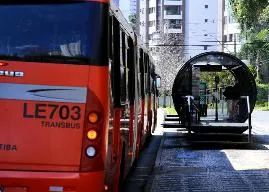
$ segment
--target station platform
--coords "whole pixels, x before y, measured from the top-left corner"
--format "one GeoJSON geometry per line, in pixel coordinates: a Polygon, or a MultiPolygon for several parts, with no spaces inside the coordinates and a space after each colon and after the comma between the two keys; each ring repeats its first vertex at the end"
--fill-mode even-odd
{"type": "MultiPolygon", "coordinates": [[[[260,119],[257,123],[254,113],[253,126],[253,145],[243,145],[240,143],[228,142],[224,144],[219,140],[222,138],[235,139],[241,141],[248,138],[246,134],[217,134],[193,133],[189,136],[185,128],[165,128],[161,125],[164,121],[163,110],[158,110],[158,125],[150,143],[143,151],[137,167],[126,181],[124,191],[129,192],[168,192],[172,191],[227,192],[251,192],[255,191],[264,192],[269,192],[269,129],[267,129],[268,121],[262,125],[260,119]],[[212,140],[218,140],[218,143],[211,143],[212,140]]],[[[262,116],[267,118],[269,112],[262,116]]]]}
{"type": "MultiPolygon", "coordinates": [[[[197,122],[193,122],[190,124],[190,128],[192,132],[199,133],[235,133],[240,134],[247,130],[249,127],[247,122],[243,123],[232,121],[229,120],[227,115],[221,115],[219,116],[217,121],[216,122],[215,117],[211,112],[211,114],[205,117],[201,117],[199,123],[197,122]]],[[[178,115],[168,115],[165,117],[165,121],[166,122],[162,123],[163,128],[186,128],[189,126],[187,122],[184,124],[182,124],[177,116],[178,115]]]]}

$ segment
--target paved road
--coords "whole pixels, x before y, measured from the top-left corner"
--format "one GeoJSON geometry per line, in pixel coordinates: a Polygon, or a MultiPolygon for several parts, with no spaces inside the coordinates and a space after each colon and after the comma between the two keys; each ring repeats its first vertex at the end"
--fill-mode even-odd
{"type": "MultiPolygon", "coordinates": [[[[163,129],[159,126],[156,131],[156,135],[162,135],[160,147],[155,151],[157,156],[155,161],[155,157],[151,156],[153,162],[148,165],[152,166],[146,173],[140,172],[140,178],[139,174],[131,178],[132,187],[125,191],[134,191],[161,192],[165,191],[202,192],[210,192],[214,191],[223,192],[239,192],[243,191],[250,192],[269,192],[269,128],[267,128],[269,124],[269,112],[254,111],[253,114],[253,135],[254,145],[250,146],[246,145],[230,144],[226,145],[220,144],[215,146],[202,144],[193,142],[190,143],[184,132],[179,132],[174,129],[163,129]],[[134,187],[140,180],[140,190],[134,187]]],[[[160,116],[157,120],[162,121],[162,111],[159,111],[160,116]]],[[[246,140],[246,135],[240,139],[246,140]]],[[[147,164],[140,164],[141,168],[147,164]]]]}
{"type": "Polygon", "coordinates": [[[268,149],[263,149],[253,150],[253,148],[243,147],[234,145],[218,149],[199,146],[193,149],[179,146],[184,142],[184,138],[182,135],[175,133],[164,133],[164,137],[158,153],[153,172],[147,186],[147,191],[192,191],[207,192],[216,191],[220,192],[243,191],[264,191],[269,192],[269,153],[268,149]]]}
{"type": "Polygon", "coordinates": [[[254,133],[260,132],[260,134],[268,134],[269,136],[269,111],[255,111],[252,113],[252,117],[253,129],[254,133]]]}

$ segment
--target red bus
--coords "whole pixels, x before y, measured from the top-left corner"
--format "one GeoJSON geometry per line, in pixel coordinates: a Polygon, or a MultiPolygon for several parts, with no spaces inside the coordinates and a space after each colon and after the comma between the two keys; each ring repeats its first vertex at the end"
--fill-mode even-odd
{"type": "Polygon", "coordinates": [[[36,2],[26,1],[0,1],[0,23],[3,27],[0,31],[0,132],[0,192],[54,192],[119,191],[122,183],[131,167],[139,156],[139,152],[146,140],[151,134],[156,121],[156,76],[152,60],[145,48],[139,44],[134,32],[116,8],[110,7],[108,0],[68,1],[61,0],[57,1],[36,2]]]}

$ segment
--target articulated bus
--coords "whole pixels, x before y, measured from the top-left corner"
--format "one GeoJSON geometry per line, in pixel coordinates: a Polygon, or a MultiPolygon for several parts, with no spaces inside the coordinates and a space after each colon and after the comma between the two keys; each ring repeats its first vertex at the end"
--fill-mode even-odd
{"type": "Polygon", "coordinates": [[[123,181],[126,177],[131,167],[139,157],[139,153],[147,139],[151,134],[156,124],[157,99],[156,77],[154,65],[149,53],[139,42],[132,29],[124,19],[119,10],[110,5],[108,0],[67,1],[63,0],[45,1],[8,1],[2,0],[0,4],[0,23],[2,27],[0,31],[0,165],[0,192],[80,192],[119,191],[123,181]]]}

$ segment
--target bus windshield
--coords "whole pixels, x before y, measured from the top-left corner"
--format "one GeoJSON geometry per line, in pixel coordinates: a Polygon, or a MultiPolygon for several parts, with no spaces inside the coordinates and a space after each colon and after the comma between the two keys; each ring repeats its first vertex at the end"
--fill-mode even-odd
{"type": "Polygon", "coordinates": [[[101,13],[100,3],[78,2],[80,3],[42,4],[13,4],[9,5],[5,4],[0,5],[0,24],[1,28],[0,33],[0,59],[5,60],[18,60],[40,62],[69,63],[88,64],[92,62],[98,62],[96,49],[100,49],[101,44],[99,42],[102,38],[102,34],[100,11],[101,13]]]}

